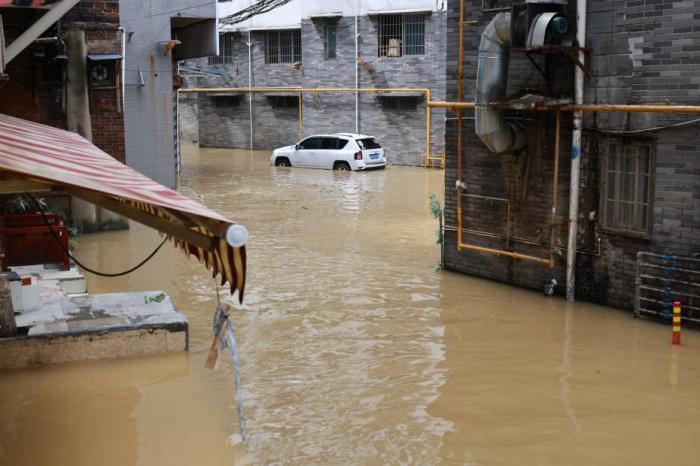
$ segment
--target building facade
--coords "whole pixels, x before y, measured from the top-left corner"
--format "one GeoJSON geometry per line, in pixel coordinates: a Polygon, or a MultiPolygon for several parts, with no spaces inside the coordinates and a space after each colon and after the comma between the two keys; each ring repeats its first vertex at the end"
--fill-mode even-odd
{"type": "MultiPolygon", "coordinates": [[[[355,6],[339,1],[293,2],[234,26],[222,26],[219,44],[220,52],[217,57],[187,63],[181,70],[189,87],[290,87],[313,88],[387,88],[430,89],[434,100],[445,98],[445,3],[430,1],[359,2],[359,15],[355,6]],[[358,36],[357,50],[355,40],[356,16],[358,36]]],[[[182,95],[180,103],[181,112],[180,125],[182,139],[197,140],[202,147],[250,148],[269,149],[294,143],[303,135],[330,132],[359,132],[376,136],[384,146],[390,163],[416,165],[423,164],[426,148],[426,102],[422,92],[408,90],[400,93],[360,93],[356,107],[355,92],[324,92],[303,94],[300,113],[298,93],[258,93],[218,94],[182,95]]],[[[438,110],[432,113],[431,144],[432,153],[442,153],[444,149],[444,111],[438,110]]],[[[220,17],[244,7],[245,2],[220,3],[220,17]]]]}
{"type": "Polygon", "coordinates": [[[193,0],[166,0],[145,2],[137,0],[120,0],[121,20],[125,36],[124,92],[125,110],[126,160],[127,164],[162,184],[171,187],[176,187],[179,164],[176,133],[175,89],[179,87],[179,79],[174,72],[174,63],[179,60],[210,55],[216,52],[217,28],[217,2],[204,3],[193,0]]]}
{"type": "MultiPolygon", "coordinates": [[[[691,114],[599,112],[584,114],[576,261],[576,298],[626,309],[667,305],[671,299],[681,299],[692,314],[692,300],[686,296],[697,292],[697,271],[684,276],[664,275],[686,257],[687,271],[698,265],[691,260],[700,252],[700,150],[694,139],[699,127],[691,114]],[[645,282],[647,287],[658,289],[646,303],[639,295],[638,256],[640,252],[656,253],[664,260],[656,265],[657,281],[645,282]]],[[[473,109],[462,112],[462,162],[458,172],[458,139],[456,113],[448,114],[445,189],[445,235],[444,264],[449,269],[539,290],[556,279],[556,293],[564,294],[571,159],[579,155],[572,152],[572,113],[562,113],[560,152],[555,149],[555,112],[510,111],[507,121],[521,128],[527,136],[527,147],[515,153],[493,154],[475,134],[473,109]],[[461,213],[462,244],[512,252],[548,259],[552,250],[554,266],[490,254],[458,246],[457,182],[462,182],[461,213]],[[554,186],[554,157],[558,156],[559,182],[554,186]],[[552,220],[553,192],[557,193],[556,209],[552,220]]],[[[586,47],[590,48],[584,96],[585,104],[700,104],[700,7],[696,2],[588,0],[586,47]]],[[[557,98],[573,98],[575,65],[564,55],[532,56],[540,71],[521,52],[511,49],[508,77],[508,95],[535,88],[557,98]]],[[[477,50],[484,30],[499,11],[510,11],[511,3],[465,0],[463,87],[465,101],[474,102],[478,67],[477,50]]],[[[459,1],[451,1],[448,14],[448,100],[458,100],[459,1]]]]}

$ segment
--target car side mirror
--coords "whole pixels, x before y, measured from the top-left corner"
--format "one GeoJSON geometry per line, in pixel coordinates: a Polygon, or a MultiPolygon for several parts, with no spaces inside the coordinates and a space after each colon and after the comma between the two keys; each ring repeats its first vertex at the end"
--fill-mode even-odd
{"type": "Polygon", "coordinates": [[[300,146],[299,144],[295,144],[295,150],[299,150],[300,146]]]}

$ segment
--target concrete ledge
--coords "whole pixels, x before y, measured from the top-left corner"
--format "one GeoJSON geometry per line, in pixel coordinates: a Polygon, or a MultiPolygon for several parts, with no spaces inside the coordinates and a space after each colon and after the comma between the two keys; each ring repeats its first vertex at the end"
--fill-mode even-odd
{"type": "Polygon", "coordinates": [[[179,352],[188,349],[188,333],[186,329],[178,331],[154,328],[143,328],[135,330],[107,331],[102,333],[68,334],[49,336],[0,339],[0,369],[14,369],[56,363],[102,359],[112,359],[163,353],[179,352]]]}

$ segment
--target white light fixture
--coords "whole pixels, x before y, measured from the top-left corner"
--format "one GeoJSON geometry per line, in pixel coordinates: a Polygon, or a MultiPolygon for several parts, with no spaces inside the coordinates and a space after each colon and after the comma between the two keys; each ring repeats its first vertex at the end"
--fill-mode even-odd
{"type": "Polygon", "coordinates": [[[235,224],[228,227],[226,234],[226,240],[229,245],[233,247],[241,247],[245,245],[247,241],[248,237],[248,230],[242,225],[235,224]]]}

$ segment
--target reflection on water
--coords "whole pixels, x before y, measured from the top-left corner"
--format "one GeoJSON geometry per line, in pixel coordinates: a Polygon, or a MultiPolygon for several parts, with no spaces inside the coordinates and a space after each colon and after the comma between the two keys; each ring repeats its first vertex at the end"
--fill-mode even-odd
{"type": "MultiPolygon", "coordinates": [[[[684,334],[684,347],[671,349],[669,328],[633,319],[624,313],[587,304],[573,304],[495,283],[436,270],[439,259],[427,202],[431,192],[441,193],[441,171],[399,167],[366,174],[268,167],[268,154],[204,149],[190,154],[184,162],[183,190],[249,228],[249,279],[245,306],[236,309],[234,319],[240,346],[248,443],[231,442],[238,429],[230,364],[217,373],[202,368],[211,338],[210,322],[216,298],[212,279],[200,265],[167,248],[136,274],[117,279],[88,278],[91,292],[163,289],[191,321],[191,351],[186,354],[58,366],[2,373],[0,381],[0,463],[13,465],[372,464],[617,464],[696,464],[692,444],[699,427],[698,337],[684,334]]],[[[135,224],[131,231],[87,236],[75,242],[77,256],[103,270],[115,271],[137,262],[158,243],[158,234],[135,224]]]]}

